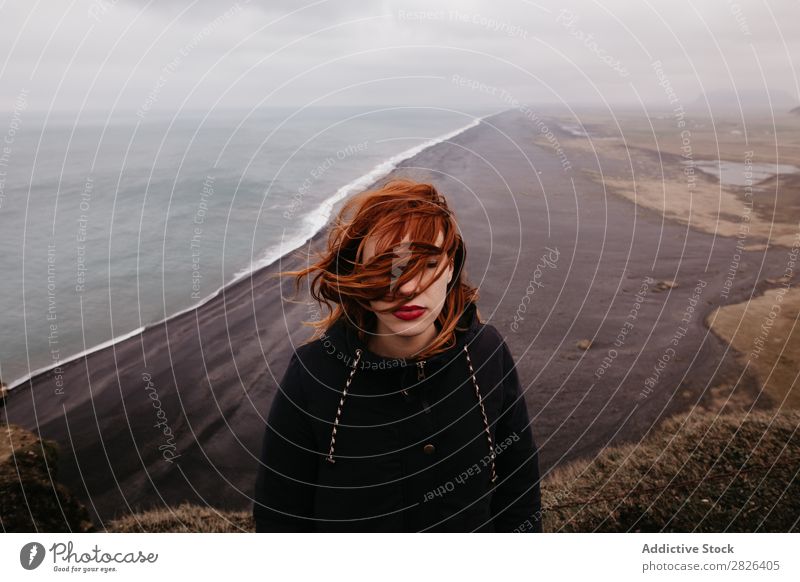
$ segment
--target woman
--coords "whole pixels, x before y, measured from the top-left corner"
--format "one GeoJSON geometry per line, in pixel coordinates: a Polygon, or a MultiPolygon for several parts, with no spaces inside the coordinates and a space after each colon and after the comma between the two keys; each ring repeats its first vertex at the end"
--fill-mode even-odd
{"type": "Polygon", "coordinates": [[[513,359],[505,342],[494,326],[480,321],[476,303],[478,292],[465,281],[464,268],[466,253],[454,216],[434,186],[396,179],[376,191],[365,192],[346,202],[331,231],[327,252],[308,268],[287,273],[296,276],[296,284],[312,273],[311,297],[328,307],[329,317],[312,323],[321,333],[295,350],[270,409],[256,485],[254,512],[256,531],[541,531],[538,455],[513,359]]]}

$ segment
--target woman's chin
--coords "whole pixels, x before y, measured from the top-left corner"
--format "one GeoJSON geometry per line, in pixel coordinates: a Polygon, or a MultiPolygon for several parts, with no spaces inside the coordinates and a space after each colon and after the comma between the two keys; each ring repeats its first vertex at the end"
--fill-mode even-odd
{"type": "Polygon", "coordinates": [[[388,326],[392,334],[404,337],[413,337],[421,334],[427,331],[431,324],[426,318],[422,317],[416,320],[404,321],[392,316],[395,321],[391,322],[388,326]]]}

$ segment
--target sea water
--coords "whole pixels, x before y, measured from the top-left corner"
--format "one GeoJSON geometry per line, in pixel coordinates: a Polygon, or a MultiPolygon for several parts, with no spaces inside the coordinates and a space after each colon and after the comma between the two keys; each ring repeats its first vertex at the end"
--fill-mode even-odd
{"type": "Polygon", "coordinates": [[[95,346],[112,342],[205,301],[225,285],[269,263],[303,243],[325,225],[335,202],[367,187],[412,154],[478,123],[488,110],[455,111],[425,108],[378,108],[337,107],[298,110],[278,108],[249,112],[183,113],[176,117],[151,115],[108,120],[74,112],[47,116],[27,111],[18,123],[4,176],[4,195],[0,209],[0,238],[3,276],[0,280],[0,376],[12,387],[36,370],[54,365],[95,346]]]}
{"type": "Polygon", "coordinates": [[[741,187],[758,183],[777,174],[797,173],[800,169],[794,165],[783,164],[757,163],[746,164],[742,162],[735,162],[724,160],[698,160],[693,162],[685,159],[682,164],[687,165],[693,164],[697,169],[716,178],[724,186],[734,186],[741,187]]]}

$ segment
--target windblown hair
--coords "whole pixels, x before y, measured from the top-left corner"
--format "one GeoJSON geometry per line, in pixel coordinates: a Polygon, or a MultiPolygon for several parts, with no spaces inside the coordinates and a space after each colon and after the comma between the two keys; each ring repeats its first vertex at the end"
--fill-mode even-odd
{"type": "Polygon", "coordinates": [[[466,282],[465,270],[466,250],[454,216],[445,199],[432,184],[396,179],[375,190],[362,192],[346,202],[336,218],[330,231],[326,251],[317,255],[317,261],[304,269],[278,273],[295,277],[295,293],[299,290],[303,277],[311,276],[310,294],[320,306],[326,305],[329,316],[303,324],[317,329],[308,342],[315,340],[342,318],[356,329],[360,340],[366,343],[367,333],[374,333],[377,319],[369,301],[406,302],[424,291],[452,264],[454,268],[442,309],[436,321],[438,335],[417,357],[422,360],[454,346],[456,325],[467,304],[478,300],[479,291],[466,282]],[[439,262],[435,274],[427,284],[410,296],[398,296],[398,289],[425,270],[433,255],[439,262]],[[362,261],[366,238],[375,239],[375,252],[368,262],[362,261]],[[435,245],[439,233],[444,233],[441,247],[435,245]],[[402,242],[407,233],[410,240],[402,242]]]}

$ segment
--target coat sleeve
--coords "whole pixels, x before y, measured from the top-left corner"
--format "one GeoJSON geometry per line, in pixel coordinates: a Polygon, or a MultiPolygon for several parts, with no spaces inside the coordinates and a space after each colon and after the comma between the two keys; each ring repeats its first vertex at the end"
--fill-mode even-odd
{"type": "Polygon", "coordinates": [[[495,433],[497,484],[490,502],[495,532],[542,532],[542,520],[540,478],[537,447],[534,440],[526,405],[513,357],[504,340],[502,344],[503,360],[503,402],[495,433]]]}
{"type": "Polygon", "coordinates": [[[289,532],[314,531],[313,513],[315,488],[319,456],[316,451],[310,418],[306,411],[303,391],[304,375],[303,366],[294,353],[272,402],[263,439],[262,451],[256,479],[253,514],[257,532],[289,532]]]}

